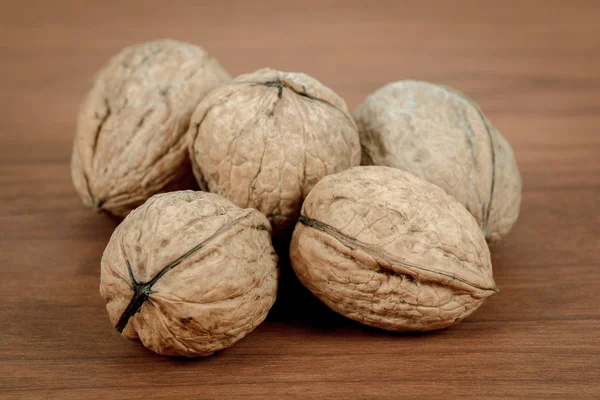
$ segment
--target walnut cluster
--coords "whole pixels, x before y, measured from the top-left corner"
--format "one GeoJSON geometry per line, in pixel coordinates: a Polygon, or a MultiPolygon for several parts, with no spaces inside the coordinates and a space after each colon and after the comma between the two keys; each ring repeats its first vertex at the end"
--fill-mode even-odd
{"type": "Polygon", "coordinates": [[[425,82],[405,81],[392,83],[374,92],[351,116],[343,99],[317,80],[305,74],[263,69],[231,79],[214,58],[195,45],[162,39],[127,47],[110,60],[97,74],[80,110],[72,158],[72,177],[77,192],[87,207],[126,217],[112,235],[101,259],[100,291],[113,327],[127,339],[136,340],[160,355],[201,357],[232,346],[264,321],[276,299],[279,275],[278,256],[272,243],[289,250],[290,263],[301,282],[322,302],[342,315],[368,325],[394,331],[427,331],[455,325],[472,313],[496,291],[488,245],[506,236],[519,215],[522,181],[510,146],[473,101],[454,89],[425,82]],[[202,191],[183,190],[198,185],[202,191]]]}

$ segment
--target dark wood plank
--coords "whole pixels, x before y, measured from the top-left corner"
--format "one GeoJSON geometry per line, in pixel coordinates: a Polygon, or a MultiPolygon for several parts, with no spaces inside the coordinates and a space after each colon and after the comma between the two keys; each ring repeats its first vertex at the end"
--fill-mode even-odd
{"type": "Polygon", "coordinates": [[[0,294],[0,399],[153,398],[401,398],[430,397],[506,398],[600,398],[600,166],[600,5],[595,1],[464,1],[457,4],[441,1],[323,1],[287,2],[253,1],[99,2],[6,0],[0,7],[0,114],[0,294]],[[71,185],[69,161],[78,105],[94,73],[107,58],[126,45],[158,37],[171,37],[201,44],[234,75],[266,66],[310,73],[338,92],[353,110],[366,95],[387,82],[408,78],[428,80],[455,86],[476,100],[513,146],[523,176],[524,193],[520,219],[510,236],[492,250],[495,279],[501,290],[461,325],[430,334],[393,334],[365,327],[332,313],[285,274],[287,289],[265,323],[234,347],[209,358],[190,361],[156,356],[137,344],[123,340],[111,327],[98,292],[100,255],[119,220],[90,212],[81,205],[71,185]]]}

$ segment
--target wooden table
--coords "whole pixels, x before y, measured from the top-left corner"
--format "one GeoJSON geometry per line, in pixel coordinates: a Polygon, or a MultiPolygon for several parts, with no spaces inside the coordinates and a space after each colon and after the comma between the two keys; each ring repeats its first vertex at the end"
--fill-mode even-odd
{"type": "Polygon", "coordinates": [[[533,1],[397,2],[328,1],[282,2],[141,2],[28,1],[3,1],[0,7],[0,115],[0,399],[163,398],[383,398],[444,397],[600,398],[600,2],[533,1]],[[393,334],[365,327],[336,316],[302,290],[291,290],[265,324],[232,348],[206,359],[188,360],[160,357],[120,337],[110,325],[98,291],[100,257],[117,221],[84,208],[72,189],[69,166],[76,111],[95,71],[124,45],[164,36],[199,43],[217,58],[234,75],[266,66],[309,73],[337,91],[353,110],[366,95],[387,82],[411,77],[455,86],[477,100],[514,148],[525,186],[520,218],[512,233],[493,252],[494,275],[501,291],[459,326],[429,334],[393,334]]]}

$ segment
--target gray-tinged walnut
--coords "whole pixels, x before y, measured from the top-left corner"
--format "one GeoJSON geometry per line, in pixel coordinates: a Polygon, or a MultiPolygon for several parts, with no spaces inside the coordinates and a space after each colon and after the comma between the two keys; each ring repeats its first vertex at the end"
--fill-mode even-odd
{"type": "Polygon", "coordinates": [[[276,233],[294,225],[303,200],[315,184],[325,175],[338,172],[360,163],[360,144],[357,129],[344,101],[331,90],[316,80],[302,73],[289,73],[268,69],[262,69],[253,73],[237,77],[231,82],[216,89],[204,98],[193,115],[189,133],[190,151],[194,173],[201,187],[224,196],[240,206],[256,208],[268,217],[276,233]]]}
{"type": "Polygon", "coordinates": [[[492,268],[487,243],[475,220],[461,204],[438,187],[411,174],[389,167],[366,166],[354,168],[323,178],[310,193],[303,204],[301,216],[293,234],[290,256],[293,267],[301,282],[322,301],[335,311],[361,323],[393,331],[412,330],[425,331],[443,328],[459,322],[478,308],[486,298],[497,291],[492,275],[492,268]]]}
{"type": "Polygon", "coordinates": [[[76,189],[84,204],[97,210],[104,210],[122,217],[156,193],[193,187],[194,180],[190,166],[185,137],[193,111],[207,92],[230,79],[215,59],[209,57],[203,49],[193,45],[172,40],[157,40],[126,48],[109,60],[97,74],[80,110],[72,159],[72,178],[76,189]]]}
{"type": "Polygon", "coordinates": [[[499,132],[486,118],[478,105],[461,93],[450,88],[425,82],[411,81],[401,81],[386,85],[370,95],[354,114],[359,129],[362,147],[362,164],[390,166],[410,172],[439,186],[460,201],[475,218],[490,244],[496,242],[508,233],[518,217],[521,199],[521,177],[511,147],[499,132]]]}
{"type": "Polygon", "coordinates": [[[271,228],[265,216],[253,209],[242,209],[218,195],[202,192],[182,191],[155,195],[142,206],[130,213],[114,232],[102,257],[100,292],[104,300],[112,325],[128,339],[141,341],[144,346],[159,354],[174,356],[206,356],[233,345],[256,327],[264,320],[276,297],[278,269],[276,255],[270,241],[271,228]]]}

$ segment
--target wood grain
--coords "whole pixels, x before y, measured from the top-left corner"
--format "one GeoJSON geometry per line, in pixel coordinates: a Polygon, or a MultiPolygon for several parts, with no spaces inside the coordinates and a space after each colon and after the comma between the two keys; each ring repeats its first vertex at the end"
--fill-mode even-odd
{"type": "Polygon", "coordinates": [[[0,7],[0,227],[0,399],[162,398],[416,398],[600,398],[600,54],[600,4],[596,1],[309,1],[298,2],[190,1],[18,1],[3,1],[0,7]],[[190,361],[156,356],[139,345],[122,339],[110,326],[99,292],[99,258],[118,220],[91,213],[80,204],[70,182],[69,163],[77,107],[93,75],[105,60],[125,45],[164,36],[201,44],[234,75],[266,66],[309,73],[338,92],[353,110],[368,94],[389,81],[409,78],[428,80],[457,87],[475,99],[512,144],[524,179],[524,196],[520,220],[506,240],[492,250],[495,279],[501,290],[461,325],[431,334],[393,334],[364,327],[333,314],[298,286],[287,271],[283,294],[267,322],[237,345],[210,358],[190,361]]]}

